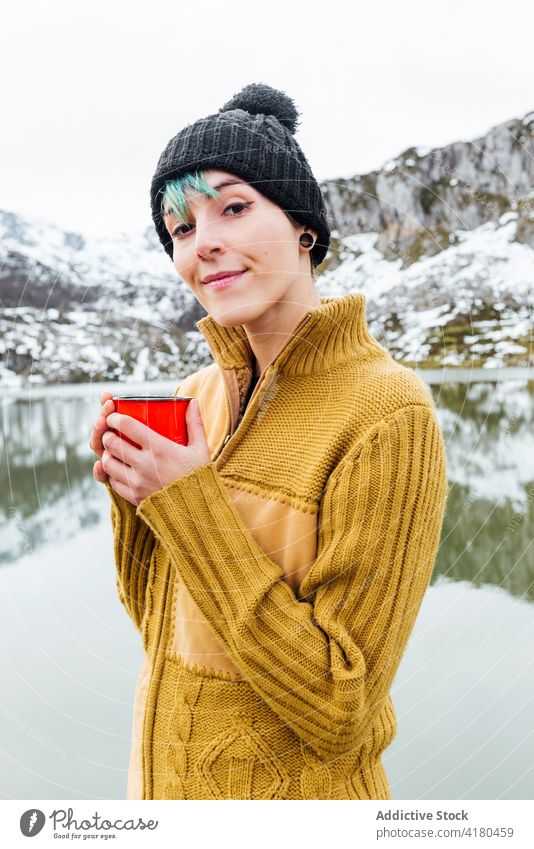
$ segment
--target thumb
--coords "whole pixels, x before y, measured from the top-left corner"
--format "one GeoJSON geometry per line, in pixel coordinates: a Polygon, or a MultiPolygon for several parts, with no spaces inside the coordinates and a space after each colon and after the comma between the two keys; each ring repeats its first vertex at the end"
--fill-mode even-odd
{"type": "Polygon", "coordinates": [[[188,436],[188,447],[192,447],[206,444],[206,438],[198,401],[195,397],[188,404],[186,415],[186,420],[188,436]]]}

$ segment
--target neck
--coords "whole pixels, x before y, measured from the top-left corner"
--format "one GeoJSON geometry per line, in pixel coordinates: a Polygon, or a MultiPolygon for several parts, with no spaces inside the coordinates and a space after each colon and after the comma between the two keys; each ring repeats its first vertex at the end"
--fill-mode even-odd
{"type": "Polygon", "coordinates": [[[314,285],[310,291],[309,286],[306,292],[297,296],[292,295],[290,300],[276,302],[254,322],[248,322],[243,325],[254,358],[253,363],[253,377],[257,379],[286,343],[295,327],[308,311],[321,305],[320,297],[314,285]]]}

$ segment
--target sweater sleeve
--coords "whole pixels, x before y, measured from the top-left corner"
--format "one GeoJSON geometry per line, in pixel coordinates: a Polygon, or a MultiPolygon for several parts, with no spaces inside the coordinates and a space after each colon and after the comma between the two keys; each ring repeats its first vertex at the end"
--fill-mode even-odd
{"type": "Polygon", "coordinates": [[[146,608],[146,593],[149,582],[152,555],[156,540],[151,529],[136,512],[136,507],[113,490],[110,484],[105,484],[111,500],[111,520],[116,571],[116,583],[119,599],[139,631],[143,631],[143,619],[146,608]]]}
{"type": "Polygon", "coordinates": [[[299,600],[283,578],[283,570],[266,556],[240,518],[212,461],[142,500],[137,510],[167,549],[180,577],[251,687],[325,761],[361,747],[383,707],[407,643],[432,572],[441,533],[447,490],[445,447],[433,407],[416,405],[403,408],[378,424],[346,456],[329,478],[320,504],[317,557],[299,588],[299,600]]]}
{"type": "MultiPolygon", "coordinates": [[[[116,583],[119,599],[138,630],[142,632],[146,643],[146,634],[143,629],[147,597],[147,589],[150,584],[153,554],[156,542],[152,529],[138,516],[134,505],[114,491],[110,484],[105,484],[111,503],[111,521],[116,572],[116,583]]],[[[185,384],[180,384],[174,394],[179,395],[183,390],[185,384]]]]}

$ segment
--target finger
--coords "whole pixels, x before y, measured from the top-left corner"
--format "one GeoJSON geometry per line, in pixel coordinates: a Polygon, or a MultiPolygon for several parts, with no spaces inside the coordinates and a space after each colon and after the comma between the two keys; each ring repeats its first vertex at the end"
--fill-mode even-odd
{"type": "Polygon", "coordinates": [[[197,399],[192,399],[187,407],[186,414],[186,420],[188,435],[188,447],[204,446],[206,442],[206,436],[199,406],[197,399]]]}
{"type": "Polygon", "coordinates": [[[115,411],[115,405],[113,400],[109,399],[104,402],[101,409],[100,415],[106,416],[110,414],[115,411]]]}
{"type": "Polygon", "coordinates": [[[100,457],[103,450],[104,449],[99,447],[99,436],[95,426],[91,433],[89,444],[91,451],[95,454],[100,457]]]}
{"type": "Polygon", "coordinates": [[[101,416],[97,419],[90,438],[89,444],[91,449],[97,456],[101,457],[104,449],[102,442],[102,435],[108,428],[106,418],[101,416]]]}
{"type": "Polygon", "coordinates": [[[102,434],[108,429],[107,420],[106,416],[100,415],[97,420],[95,426],[96,431],[102,434]]]}
{"type": "MultiPolygon", "coordinates": [[[[90,437],[89,445],[91,449],[97,456],[101,457],[103,451],[103,447],[101,441],[101,436],[108,428],[106,420],[107,415],[109,415],[114,412],[115,408],[113,400],[109,400],[104,402],[104,404],[100,412],[100,415],[96,422],[90,437]]],[[[110,395],[110,393],[104,393],[102,397],[103,399],[105,395],[110,395]]]]}
{"type": "Polygon", "coordinates": [[[112,488],[117,494],[121,496],[131,503],[137,506],[138,502],[134,499],[133,494],[129,486],[124,484],[118,480],[114,478],[110,478],[109,483],[112,488]]]}
{"type": "Polygon", "coordinates": [[[106,430],[102,437],[102,443],[105,449],[115,457],[119,459],[130,467],[135,465],[139,462],[140,450],[110,430],[106,430]]]}
{"type": "Polygon", "coordinates": [[[129,466],[123,463],[105,450],[102,456],[102,465],[105,472],[110,478],[112,477],[117,479],[122,483],[129,485],[133,481],[134,470],[129,466]]]}
{"type": "Polygon", "coordinates": [[[100,460],[95,462],[93,469],[93,475],[96,481],[102,483],[109,483],[109,476],[105,472],[103,468],[100,460]]]}
{"type": "Polygon", "coordinates": [[[112,393],[108,392],[109,391],[105,391],[101,394],[100,398],[100,402],[102,406],[107,400],[113,398],[112,393]]]}
{"type": "Polygon", "coordinates": [[[113,413],[107,417],[107,426],[124,434],[136,443],[143,448],[149,448],[164,438],[142,423],[130,416],[123,414],[113,413]]]}

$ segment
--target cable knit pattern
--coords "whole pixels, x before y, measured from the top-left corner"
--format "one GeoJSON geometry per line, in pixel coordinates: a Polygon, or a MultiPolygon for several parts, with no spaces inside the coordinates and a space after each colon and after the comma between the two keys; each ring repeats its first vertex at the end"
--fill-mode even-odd
{"type": "Polygon", "coordinates": [[[187,744],[190,738],[193,721],[193,714],[194,706],[202,685],[198,683],[188,692],[184,692],[178,679],[175,683],[175,690],[168,715],[166,760],[167,776],[163,798],[168,799],[185,799],[185,777],[188,771],[187,744]]]}
{"type": "MultiPolygon", "coordinates": [[[[323,298],[263,374],[228,443],[214,430],[217,451],[211,461],[154,493],[132,511],[112,493],[116,560],[123,603],[138,626],[148,622],[147,638],[155,669],[146,703],[143,758],[144,798],[277,799],[390,799],[390,793],[380,756],[396,734],[396,717],[389,693],[432,574],[440,539],[447,495],[446,450],[429,389],[413,372],[394,362],[387,351],[371,336],[365,322],[365,297],[351,292],[342,299],[323,298]],[[229,494],[235,488],[248,490],[264,504],[286,504],[292,521],[303,515],[317,517],[317,554],[294,593],[280,564],[261,548],[229,494]],[[183,584],[240,677],[235,679],[204,665],[186,665],[170,651],[176,582],[183,584]]],[[[243,328],[221,328],[209,316],[198,323],[221,370],[243,369],[247,349],[243,328]]],[[[202,406],[211,400],[202,395],[202,380],[190,375],[183,384],[185,395],[193,386],[202,406]]],[[[289,539],[280,539],[281,552],[289,539]]]]}

